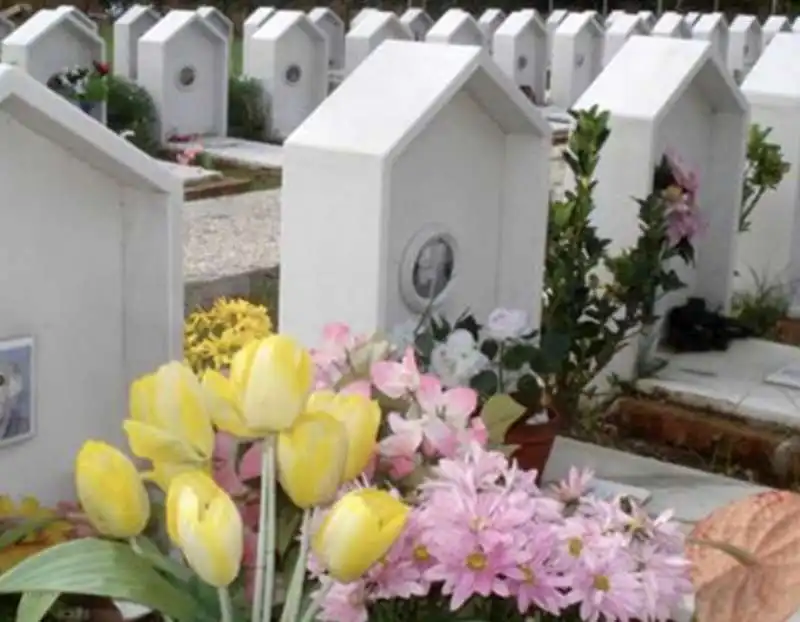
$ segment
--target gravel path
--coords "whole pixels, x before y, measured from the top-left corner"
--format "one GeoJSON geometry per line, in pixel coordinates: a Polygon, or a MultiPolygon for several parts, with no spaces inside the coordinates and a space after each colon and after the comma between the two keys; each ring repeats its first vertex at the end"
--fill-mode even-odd
{"type": "MultiPolygon", "coordinates": [[[[187,282],[209,281],[273,267],[279,264],[280,202],[280,190],[268,190],[212,199],[189,202],[184,205],[184,277],[187,282]]],[[[565,168],[560,159],[560,148],[554,148],[551,164],[551,183],[554,194],[558,196],[562,193],[565,168]]]]}

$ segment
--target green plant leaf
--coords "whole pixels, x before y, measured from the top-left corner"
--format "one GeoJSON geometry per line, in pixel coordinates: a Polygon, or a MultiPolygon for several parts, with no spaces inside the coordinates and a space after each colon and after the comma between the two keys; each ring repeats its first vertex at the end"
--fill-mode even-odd
{"type": "Polygon", "coordinates": [[[5,531],[0,534],[0,550],[5,549],[17,543],[34,532],[45,528],[57,520],[60,520],[56,517],[45,517],[33,519],[25,520],[5,531]]]}
{"type": "Polygon", "coordinates": [[[160,551],[158,547],[151,539],[141,536],[135,539],[133,546],[133,550],[147,561],[154,567],[161,571],[169,574],[181,581],[188,581],[194,574],[191,569],[166,555],[160,551]]]}
{"type": "Polygon", "coordinates": [[[40,622],[50,610],[60,596],[60,592],[44,591],[30,592],[22,594],[17,610],[16,618],[16,622],[40,622]]]}
{"type": "Polygon", "coordinates": [[[197,607],[196,602],[158,573],[155,568],[126,544],[93,538],[83,538],[51,547],[15,566],[0,576],[0,593],[55,592],[91,595],[131,601],[154,609],[169,617],[181,620],[193,620],[197,607]]]}
{"type": "Polygon", "coordinates": [[[504,444],[506,434],[512,425],[521,418],[525,411],[525,407],[519,404],[507,394],[499,394],[493,396],[485,403],[480,415],[487,429],[489,440],[490,443],[500,444],[504,444]]]}

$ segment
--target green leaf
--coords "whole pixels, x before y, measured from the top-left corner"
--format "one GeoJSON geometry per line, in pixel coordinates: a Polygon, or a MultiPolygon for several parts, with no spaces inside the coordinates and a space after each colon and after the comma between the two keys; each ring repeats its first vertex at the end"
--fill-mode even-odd
{"type": "Polygon", "coordinates": [[[51,547],[15,566],[0,576],[0,593],[53,592],[93,595],[131,601],[154,609],[169,617],[181,620],[193,620],[198,604],[159,574],[152,565],[136,553],[126,544],[93,538],[83,538],[51,547]]]}
{"type": "Polygon", "coordinates": [[[133,546],[133,550],[147,561],[154,567],[171,575],[181,581],[188,581],[194,574],[191,569],[168,556],[162,553],[154,542],[148,538],[141,536],[135,539],[133,546]]]}
{"type": "Polygon", "coordinates": [[[45,517],[41,518],[26,520],[7,530],[0,534],[0,550],[5,549],[17,543],[28,536],[37,531],[47,527],[58,519],[57,517],[45,517]]]}
{"type": "Polygon", "coordinates": [[[493,370],[485,370],[472,377],[470,381],[471,387],[484,396],[494,395],[498,389],[498,376],[493,370]]]}
{"type": "Polygon", "coordinates": [[[512,425],[521,418],[525,411],[525,407],[519,404],[507,394],[499,394],[491,397],[485,404],[481,411],[480,416],[486,426],[490,443],[504,444],[506,434],[512,425]]]}
{"type": "Polygon", "coordinates": [[[16,622],[40,622],[50,610],[60,596],[59,592],[46,591],[36,592],[29,592],[22,594],[18,607],[16,617],[16,622]]]}

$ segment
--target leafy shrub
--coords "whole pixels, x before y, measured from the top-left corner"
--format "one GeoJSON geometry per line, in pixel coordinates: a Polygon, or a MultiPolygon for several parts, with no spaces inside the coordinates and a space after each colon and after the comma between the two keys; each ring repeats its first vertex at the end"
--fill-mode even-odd
{"type": "Polygon", "coordinates": [[[127,137],[130,142],[144,151],[154,156],[160,145],[157,136],[158,115],[153,101],[148,92],[140,86],[122,77],[110,75],[108,81],[107,114],[107,126],[113,131],[119,134],[127,131],[127,137]]]}
{"type": "Polygon", "coordinates": [[[255,79],[237,76],[232,76],[229,81],[228,120],[228,135],[232,137],[256,141],[266,141],[269,135],[269,121],[261,85],[259,81],[255,79]]]}

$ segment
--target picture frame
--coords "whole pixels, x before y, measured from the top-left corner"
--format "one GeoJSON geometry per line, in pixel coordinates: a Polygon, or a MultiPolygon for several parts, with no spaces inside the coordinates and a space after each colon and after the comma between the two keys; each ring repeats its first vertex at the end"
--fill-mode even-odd
{"type": "Polygon", "coordinates": [[[0,449],[23,442],[32,438],[36,435],[37,428],[35,380],[35,343],[33,337],[22,337],[0,340],[0,449]]]}

